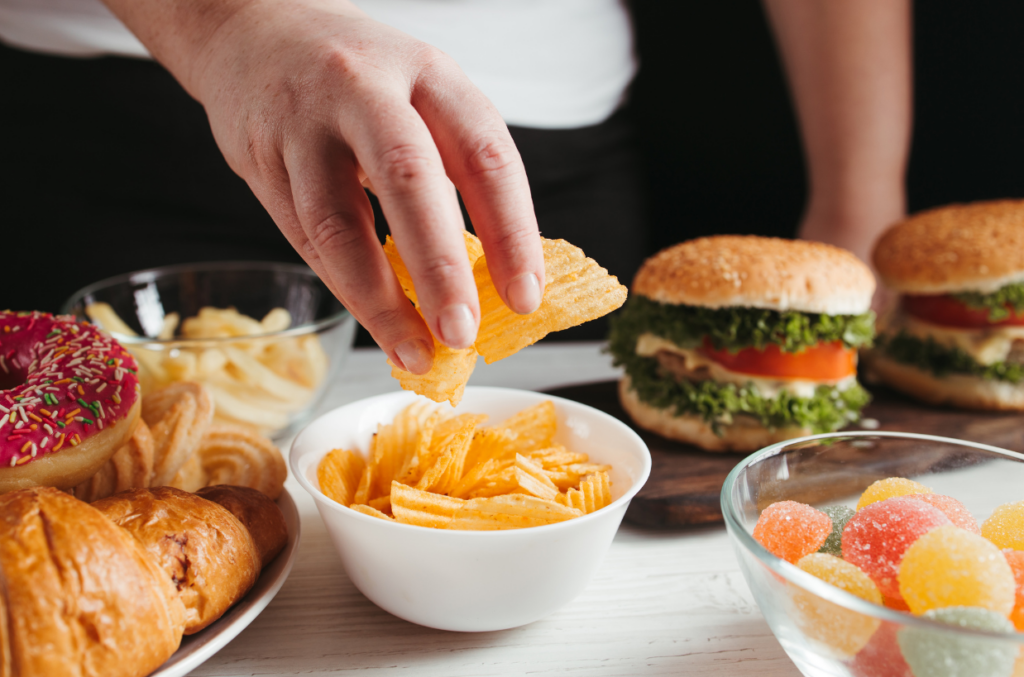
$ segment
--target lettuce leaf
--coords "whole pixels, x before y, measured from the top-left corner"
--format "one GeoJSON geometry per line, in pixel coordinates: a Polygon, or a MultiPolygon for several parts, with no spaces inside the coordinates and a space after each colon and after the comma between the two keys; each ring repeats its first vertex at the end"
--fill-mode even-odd
{"type": "Polygon", "coordinates": [[[762,348],[769,344],[777,344],[784,352],[797,352],[820,342],[842,341],[846,346],[856,348],[870,346],[874,335],[874,313],[870,311],[860,315],[833,315],[734,307],[715,309],[701,307],[660,303],[635,294],[629,298],[623,308],[611,318],[611,340],[630,344],[629,351],[635,351],[636,337],[648,331],[683,348],[697,348],[707,336],[715,348],[733,351],[751,347],[762,348]]]}
{"type": "Polygon", "coordinates": [[[997,322],[1009,318],[1012,310],[1014,314],[1020,315],[1024,309],[1024,283],[1014,283],[1005,286],[993,293],[985,294],[974,292],[968,292],[952,294],[953,297],[971,308],[982,310],[988,310],[988,321],[997,322]]]}
{"type": "Polygon", "coordinates": [[[669,409],[678,415],[687,414],[702,417],[718,435],[722,426],[730,424],[737,415],[752,416],[764,426],[771,429],[794,426],[807,428],[816,433],[831,432],[859,419],[861,410],[870,400],[870,395],[858,383],[842,391],[833,386],[819,386],[813,397],[800,397],[784,390],[774,397],[764,397],[754,387],[711,381],[693,382],[675,379],[670,375],[662,373],[656,359],[637,356],[634,354],[624,362],[616,359],[616,364],[623,364],[641,401],[658,408],[669,409]]]}
{"type": "Polygon", "coordinates": [[[886,335],[880,336],[878,340],[879,347],[888,356],[898,362],[916,367],[940,377],[952,374],[970,375],[988,380],[1004,381],[1016,384],[1024,380],[1024,364],[1005,361],[983,366],[962,349],[942,344],[931,338],[923,339],[901,331],[894,336],[886,335]]]}

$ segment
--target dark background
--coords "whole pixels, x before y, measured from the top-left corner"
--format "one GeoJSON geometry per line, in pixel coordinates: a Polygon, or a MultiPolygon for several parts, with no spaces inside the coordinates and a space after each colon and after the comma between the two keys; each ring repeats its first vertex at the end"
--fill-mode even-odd
{"type": "MultiPolygon", "coordinates": [[[[0,307],[54,310],[75,290],[98,279],[131,270],[186,261],[233,259],[299,260],[242,181],[232,174],[215,149],[201,106],[175,90],[169,76],[153,63],[123,59],[72,60],[42,57],[0,47],[0,201],[0,238],[5,284],[0,285],[0,307]],[[169,179],[179,184],[171,201],[163,188],[169,179]],[[131,142],[118,147],[103,140],[127,136],[131,142]]],[[[627,113],[635,122],[647,189],[651,234],[645,246],[649,253],[678,241],[712,233],[735,232],[793,236],[804,203],[804,172],[797,130],[782,71],[760,4],[754,0],[693,3],[633,0],[640,68],[627,113]]],[[[915,122],[908,186],[911,211],[956,201],[1022,196],[1024,128],[1024,5],[1004,0],[979,3],[923,0],[915,6],[915,122]]]]}

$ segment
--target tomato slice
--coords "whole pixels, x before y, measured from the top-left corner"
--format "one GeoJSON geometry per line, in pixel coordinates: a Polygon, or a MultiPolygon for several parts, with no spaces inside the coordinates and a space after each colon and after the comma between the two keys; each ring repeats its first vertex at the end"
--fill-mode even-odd
{"type": "Polygon", "coordinates": [[[988,320],[988,309],[973,309],[949,295],[904,295],[901,300],[902,309],[909,315],[933,324],[955,328],[985,328],[1003,326],[1024,326],[1024,315],[1018,315],[1009,307],[1010,314],[1008,318],[994,322],[988,320]]]}
{"type": "Polygon", "coordinates": [[[856,374],[857,354],[856,349],[848,348],[840,341],[819,344],[796,353],[783,352],[778,345],[770,344],[761,349],[750,347],[733,353],[726,349],[715,349],[709,340],[705,339],[704,344],[699,350],[702,354],[731,371],[757,376],[824,381],[837,381],[856,374]]]}

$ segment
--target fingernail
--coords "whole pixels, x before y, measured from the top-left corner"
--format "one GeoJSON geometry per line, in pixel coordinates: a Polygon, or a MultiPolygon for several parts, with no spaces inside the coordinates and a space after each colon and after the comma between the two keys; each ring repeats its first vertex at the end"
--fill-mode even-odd
{"type": "Polygon", "coordinates": [[[530,314],[539,307],[541,300],[541,293],[538,279],[534,273],[525,273],[514,278],[509,284],[506,290],[506,296],[513,311],[520,314],[530,314]]]}
{"type": "Polygon", "coordinates": [[[454,304],[442,310],[439,316],[439,327],[442,341],[451,348],[460,349],[469,347],[476,339],[477,328],[475,319],[468,306],[464,304],[454,304]]]}
{"type": "Polygon", "coordinates": [[[423,374],[429,371],[432,365],[433,360],[431,351],[424,341],[417,339],[410,339],[396,346],[395,351],[396,354],[404,366],[404,369],[414,374],[423,374]]]}

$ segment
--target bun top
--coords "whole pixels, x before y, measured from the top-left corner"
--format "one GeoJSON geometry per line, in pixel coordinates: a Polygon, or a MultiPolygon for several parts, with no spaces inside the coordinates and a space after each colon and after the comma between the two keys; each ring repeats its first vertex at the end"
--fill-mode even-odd
{"type": "Polygon", "coordinates": [[[860,314],[869,310],[876,283],[868,267],[848,251],[824,243],[753,236],[714,236],[685,242],[663,250],[645,262],[634,280],[633,292],[659,302],[708,307],[746,307],[837,315],[860,314]]]}
{"type": "Polygon", "coordinates": [[[916,214],[893,226],[883,234],[874,247],[873,262],[885,284],[896,291],[907,293],[932,294],[967,291],[990,293],[1007,284],[1024,280],[1024,200],[1003,200],[950,205],[916,214]]]}

